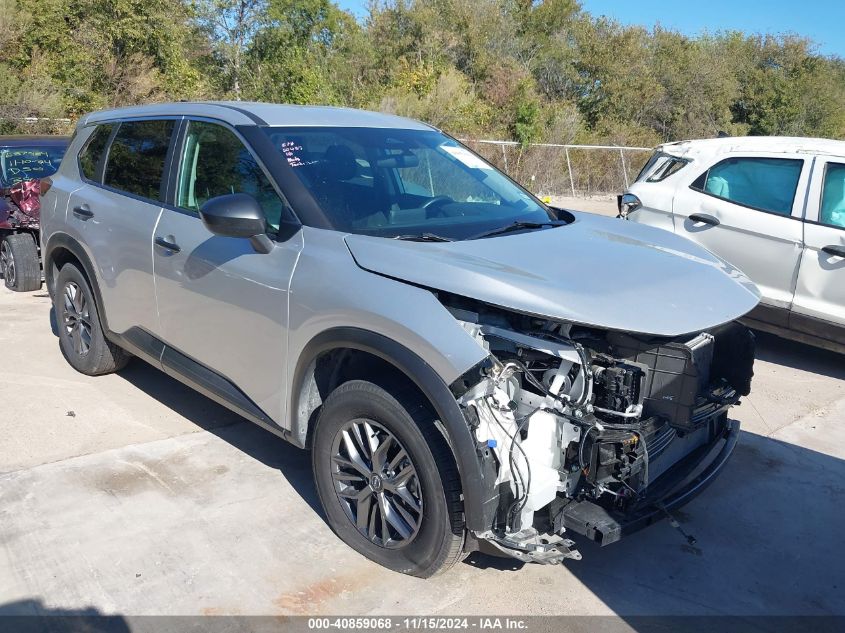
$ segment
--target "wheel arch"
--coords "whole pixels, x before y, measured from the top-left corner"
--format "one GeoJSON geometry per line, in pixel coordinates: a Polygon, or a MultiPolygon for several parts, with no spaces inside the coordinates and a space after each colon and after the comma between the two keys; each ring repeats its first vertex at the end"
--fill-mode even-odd
{"type": "Polygon", "coordinates": [[[93,263],[82,245],[74,238],[64,233],[56,233],[49,238],[46,246],[42,246],[42,253],[44,276],[49,295],[52,297],[55,291],[55,282],[59,271],[65,264],[72,263],[77,264],[85,277],[94,294],[99,317],[102,323],[104,332],[108,337],[110,332],[93,263]]]}
{"type": "Polygon", "coordinates": [[[293,376],[290,401],[291,441],[301,447],[309,447],[318,412],[329,389],[351,378],[368,378],[362,372],[377,372],[385,369],[394,372],[394,378],[404,379],[413,386],[438,417],[441,430],[450,448],[460,475],[467,529],[485,530],[482,506],[482,470],[472,432],[450,388],[427,362],[405,346],[383,335],[359,328],[337,327],[318,334],[307,344],[300,355],[293,376]],[[356,359],[356,371],[346,374],[348,359],[356,359]]]}

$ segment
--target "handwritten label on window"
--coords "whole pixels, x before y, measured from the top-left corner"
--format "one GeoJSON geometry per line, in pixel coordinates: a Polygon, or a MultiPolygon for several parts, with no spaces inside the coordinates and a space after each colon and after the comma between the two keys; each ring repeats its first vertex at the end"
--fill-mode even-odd
{"type": "Polygon", "coordinates": [[[317,161],[305,161],[300,154],[304,148],[293,141],[286,141],[281,144],[280,150],[285,157],[288,163],[292,167],[299,167],[311,164],[317,161]]]}
{"type": "Polygon", "coordinates": [[[10,181],[17,181],[48,176],[56,172],[61,156],[56,156],[45,150],[23,149],[21,150],[4,150],[0,156],[5,178],[10,181]]]}

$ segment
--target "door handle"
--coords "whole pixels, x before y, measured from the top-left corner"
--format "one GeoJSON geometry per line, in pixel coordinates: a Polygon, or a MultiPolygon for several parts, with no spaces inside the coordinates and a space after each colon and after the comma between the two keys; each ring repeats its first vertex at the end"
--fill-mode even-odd
{"type": "Polygon", "coordinates": [[[77,217],[83,220],[91,219],[94,215],[86,203],[82,205],[76,206],[72,209],[72,213],[77,217]]]}
{"type": "Polygon", "coordinates": [[[704,223],[713,226],[717,226],[721,223],[718,219],[712,216],[703,214],[693,214],[689,216],[690,220],[697,223],[704,223]]]}
{"type": "Polygon", "coordinates": [[[835,245],[829,245],[822,248],[821,250],[826,253],[831,255],[845,258],[845,246],[835,245]]]}
{"type": "Polygon", "coordinates": [[[172,252],[177,253],[181,251],[181,249],[177,243],[168,240],[175,239],[171,236],[166,236],[170,239],[166,239],[161,237],[156,237],[154,241],[156,245],[161,247],[172,252]]]}

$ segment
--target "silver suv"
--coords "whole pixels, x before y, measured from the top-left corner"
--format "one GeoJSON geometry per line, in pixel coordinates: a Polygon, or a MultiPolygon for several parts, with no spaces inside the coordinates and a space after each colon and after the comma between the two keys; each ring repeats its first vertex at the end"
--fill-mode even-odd
{"type": "Polygon", "coordinates": [[[42,204],[42,239],[45,275],[59,324],[61,350],[72,367],[91,376],[119,370],[136,355],[282,438],[311,451],[316,485],[328,522],[339,537],[364,555],[393,570],[425,577],[447,568],[476,548],[547,564],[578,557],[577,540],[586,538],[604,545],[671,512],[710,482],[731,454],[740,431],[726,411],[751,389],[753,338],[736,320],[757,305],[760,293],[741,273],[695,244],[665,231],[546,206],[453,138],[417,121],[356,110],[222,102],[165,104],[93,113],[81,119],[66,156],[42,204]]]}

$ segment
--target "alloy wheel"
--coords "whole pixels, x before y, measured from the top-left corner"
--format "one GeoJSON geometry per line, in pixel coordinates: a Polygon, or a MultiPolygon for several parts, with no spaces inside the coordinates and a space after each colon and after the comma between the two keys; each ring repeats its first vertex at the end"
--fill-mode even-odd
{"type": "Polygon", "coordinates": [[[71,281],[66,284],[64,291],[63,325],[72,343],[75,353],[81,356],[86,355],[90,349],[91,343],[91,323],[88,302],[79,285],[71,281]]]}
{"type": "Polygon", "coordinates": [[[390,549],[400,548],[411,542],[419,532],[423,516],[423,500],[417,471],[405,448],[391,432],[374,421],[363,419],[354,419],[343,426],[335,436],[332,449],[332,476],[336,493],[348,517],[362,535],[374,544],[390,549]]]}
{"type": "Polygon", "coordinates": [[[0,244],[0,271],[2,274],[7,286],[12,287],[15,285],[16,279],[16,273],[14,255],[11,248],[6,240],[3,240],[0,244]]]}

